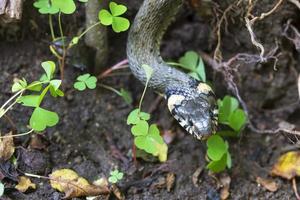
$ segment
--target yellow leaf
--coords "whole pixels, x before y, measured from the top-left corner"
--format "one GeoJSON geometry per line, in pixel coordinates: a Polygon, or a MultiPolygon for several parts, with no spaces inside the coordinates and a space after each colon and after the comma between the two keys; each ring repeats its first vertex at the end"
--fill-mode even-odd
{"type": "Polygon", "coordinates": [[[291,179],[296,176],[299,176],[300,174],[300,152],[298,151],[292,151],[287,153],[286,153],[281,156],[280,157],[273,167],[271,174],[276,176],[280,176],[287,179],[291,179]]]}
{"type": "Polygon", "coordinates": [[[24,176],[20,176],[19,179],[19,183],[14,187],[21,192],[23,192],[23,193],[27,191],[29,188],[36,189],[36,184],[32,183],[30,179],[29,178],[24,176]]]}
{"type": "Polygon", "coordinates": [[[53,188],[65,193],[65,197],[63,198],[70,198],[86,196],[96,196],[102,194],[107,194],[111,191],[105,186],[101,187],[90,184],[86,179],[81,177],[74,171],[70,169],[61,169],[53,172],[49,175],[50,179],[50,184],[53,188]]]}
{"type": "Polygon", "coordinates": [[[156,143],[157,155],[154,156],[158,156],[160,162],[165,162],[167,159],[168,147],[165,143],[161,144],[160,143],[156,143]]]}
{"type": "Polygon", "coordinates": [[[15,149],[13,141],[13,137],[5,137],[7,136],[11,136],[12,134],[12,132],[11,132],[7,134],[6,134],[4,138],[1,140],[0,138],[0,159],[5,160],[5,161],[9,159],[10,159],[10,158],[13,154],[15,150],[15,149]]]}

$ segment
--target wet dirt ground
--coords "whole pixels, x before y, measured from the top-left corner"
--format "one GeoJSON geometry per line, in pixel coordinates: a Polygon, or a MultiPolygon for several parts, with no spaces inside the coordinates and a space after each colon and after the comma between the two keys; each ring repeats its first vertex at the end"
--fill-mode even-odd
{"type": "MultiPolygon", "coordinates": [[[[207,199],[216,200],[220,199],[220,188],[217,180],[205,170],[205,143],[196,140],[186,133],[178,126],[169,113],[165,101],[158,103],[152,113],[152,121],[157,123],[161,131],[171,131],[176,137],[169,146],[168,162],[164,163],[139,161],[135,165],[131,157],[132,139],[130,128],[126,123],[127,114],[137,106],[143,87],[130,73],[120,76],[111,77],[100,81],[117,88],[126,88],[132,93],[134,100],[132,105],[126,104],[118,95],[98,87],[94,90],[78,92],[71,87],[76,76],[84,72],[71,66],[66,66],[64,85],[65,96],[54,101],[49,98],[43,105],[59,113],[60,121],[58,125],[38,135],[15,138],[17,163],[19,171],[48,176],[53,170],[64,168],[74,169],[80,175],[91,181],[108,175],[112,169],[119,168],[125,175],[120,185],[127,199],[207,199]],[[159,181],[171,172],[176,176],[174,187],[169,193],[165,186],[159,187],[159,181]],[[31,148],[32,137],[37,137],[41,148],[31,148]],[[204,169],[197,179],[197,183],[193,182],[193,175],[198,168],[204,169]]],[[[293,44],[282,36],[283,25],[290,19],[295,20],[295,26],[299,25],[299,10],[290,4],[285,4],[276,13],[257,25],[255,29],[260,41],[263,41],[267,50],[273,49],[277,40],[281,55],[277,64],[277,70],[273,70],[273,63],[255,64],[244,64],[239,67],[239,73],[236,79],[242,96],[249,107],[251,119],[258,128],[275,128],[280,121],[288,121],[300,128],[300,111],[297,93],[296,76],[295,71],[299,73],[300,69],[299,63],[300,57],[293,44]]],[[[296,199],[290,182],[279,178],[273,178],[280,187],[276,192],[270,192],[256,182],[257,177],[269,177],[270,169],[280,154],[284,153],[288,147],[293,147],[291,140],[296,141],[295,137],[285,134],[257,134],[246,128],[239,139],[228,138],[234,167],[224,173],[231,178],[229,199],[296,199]]],[[[41,18],[37,12],[30,8],[31,4],[27,3],[25,8],[30,10],[24,16],[21,25],[2,28],[0,44],[0,89],[1,93],[0,102],[4,102],[11,96],[10,87],[15,77],[24,77],[29,81],[39,77],[42,72],[40,65],[42,61],[53,59],[48,49],[47,18],[41,18]]],[[[200,50],[212,53],[216,44],[213,24],[215,23],[213,16],[203,17],[196,15],[191,9],[186,7],[181,16],[171,27],[164,39],[162,46],[162,55],[168,59],[176,59],[188,50],[200,50]]],[[[258,53],[251,43],[246,27],[234,17],[240,10],[236,10],[232,15],[236,21],[229,20],[227,30],[222,30],[222,49],[224,60],[239,52],[258,53]]],[[[13,188],[14,179],[5,179],[9,186],[3,199],[30,200],[60,200],[65,195],[52,189],[47,179],[31,179],[37,185],[37,189],[22,194],[13,188]]],[[[13,121],[14,127],[2,118],[0,122],[1,133],[5,133],[17,127],[19,133],[26,130],[30,109],[17,106],[8,115],[13,121]]],[[[109,66],[125,58],[126,32],[118,35],[110,33],[110,45],[109,66]]],[[[214,84],[216,95],[220,98],[229,93],[221,74],[216,73],[207,65],[209,80],[214,84]]],[[[157,98],[157,93],[148,89],[143,106],[143,110],[149,110],[157,98]]],[[[128,16],[132,19],[141,1],[123,2],[129,6],[128,16]]],[[[258,13],[272,7],[271,1],[264,1],[257,9],[258,13]]],[[[83,26],[83,13],[78,13],[74,16],[78,21],[76,26],[83,26]]],[[[228,1],[218,3],[222,11],[228,6],[228,1]]],[[[77,28],[66,24],[67,35],[77,28]]],[[[66,20],[74,21],[73,17],[66,20]]]]}

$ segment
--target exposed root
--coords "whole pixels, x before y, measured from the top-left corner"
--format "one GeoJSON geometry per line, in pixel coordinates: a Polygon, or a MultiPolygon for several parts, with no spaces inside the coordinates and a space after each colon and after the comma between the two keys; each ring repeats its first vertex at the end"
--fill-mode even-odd
{"type": "Polygon", "coordinates": [[[278,128],[274,129],[260,129],[258,128],[252,123],[247,104],[245,102],[241,96],[238,88],[237,85],[234,80],[234,74],[237,70],[237,67],[233,67],[233,63],[236,61],[246,60],[248,62],[257,60],[257,55],[245,54],[238,54],[229,59],[227,62],[218,62],[216,61],[207,54],[203,52],[200,52],[200,56],[202,57],[204,61],[211,65],[214,70],[221,73],[224,77],[227,84],[228,89],[236,96],[240,103],[247,116],[248,120],[248,127],[254,132],[262,134],[275,134],[283,132],[286,133],[294,135],[300,136],[300,131],[295,130],[295,126],[286,122],[282,122],[278,124],[278,128]]]}
{"type": "Polygon", "coordinates": [[[257,47],[260,51],[260,62],[266,62],[267,58],[265,56],[265,51],[264,47],[256,38],[256,36],[253,30],[253,25],[254,27],[255,22],[262,20],[270,15],[276,11],[283,2],[285,0],[279,0],[272,9],[267,12],[263,13],[259,16],[253,16],[251,13],[252,10],[254,5],[252,1],[253,0],[249,0],[248,3],[248,9],[247,14],[245,18],[246,26],[250,35],[251,41],[253,45],[257,47]],[[250,19],[251,18],[253,19],[250,19]]]}

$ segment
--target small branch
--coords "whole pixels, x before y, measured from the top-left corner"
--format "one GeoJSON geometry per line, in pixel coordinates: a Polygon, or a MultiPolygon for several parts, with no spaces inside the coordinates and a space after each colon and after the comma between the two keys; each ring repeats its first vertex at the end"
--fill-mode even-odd
{"type": "Polygon", "coordinates": [[[128,61],[129,60],[125,59],[116,64],[111,67],[99,75],[98,78],[99,79],[103,78],[109,75],[112,71],[120,69],[127,68],[128,61]]]}

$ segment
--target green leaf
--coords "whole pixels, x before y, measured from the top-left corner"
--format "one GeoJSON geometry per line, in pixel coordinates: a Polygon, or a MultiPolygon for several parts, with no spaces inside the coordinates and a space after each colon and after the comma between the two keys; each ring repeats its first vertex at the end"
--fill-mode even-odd
{"type": "Polygon", "coordinates": [[[41,64],[43,68],[46,73],[47,79],[48,80],[50,81],[52,78],[55,71],[55,63],[52,61],[44,61],[46,62],[42,62],[42,64],[41,64]]]}
{"type": "Polygon", "coordinates": [[[101,23],[102,24],[106,26],[111,25],[113,21],[113,17],[110,12],[104,9],[102,9],[101,11],[100,9],[100,13],[99,11],[98,17],[101,23]]]}
{"type": "Polygon", "coordinates": [[[83,82],[75,82],[74,84],[74,88],[80,91],[82,91],[86,89],[86,84],[83,82]]]}
{"type": "Polygon", "coordinates": [[[113,17],[112,22],[112,26],[113,30],[117,33],[125,31],[129,28],[130,24],[129,20],[125,18],[121,17],[113,17]]]}
{"type": "Polygon", "coordinates": [[[85,83],[89,89],[95,89],[96,88],[97,78],[94,76],[90,76],[85,82],[85,83]]]}
{"type": "Polygon", "coordinates": [[[64,95],[64,93],[59,89],[54,90],[56,89],[52,86],[49,88],[51,96],[56,97],[58,96],[63,97],[64,95]]]}
{"type": "Polygon", "coordinates": [[[118,181],[117,177],[113,176],[110,176],[108,180],[110,183],[114,183],[113,184],[118,182],[118,181]]]}
{"type": "Polygon", "coordinates": [[[39,105],[40,95],[25,95],[27,96],[22,96],[17,99],[17,102],[22,104],[23,106],[34,107],[38,107],[39,105]]]}
{"type": "Polygon", "coordinates": [[[127,123],[128,125],[132,124],[136,124],[139,123],[140,120],[139,113],[140,110],[138,108],[136,109],[131,111],[127,118],[127,123]]]}
{"type": "Polygon", "coordinates": [[[76,8],[76,6],[73,0],[51,0],[52,2],[52,6],[59,9],[62,13],[67,14],[71,14],[75,12],[76,8]]]}
{"type": "Polygon", "coordinates": [[[77,77],[77,80],[80,81],[85,82],[91,75],[87,73],[88,74],[81,75],[77,77]]]}
{"type": "Polygon", "coordinates": [[[122,172],[118,172],[116,176],[117,179],[120,180],[122,179],[124,174],[122,172]]]}
{"type": "Polygon", "coordinates": [[[144,135],[141,135],[135,138],[135,144],[137,147],[138,148],[143,150],[153,155],[154,156],[158,156],[160,161],[162,162],[166,161],[167,157],[168,148],[166,144],[164,143],[163,139],[160,135],[157,125],[153,124],[152,124],[149,129],[148,134],[144,135]]]}
{"type": "Polygon", "coordinates": [[[34,5],[34,7],[38,8],[39,12],[42,14],[55,14],[59,12],[59,8],[54,7],[50,2],[49,0],[40,0],[36,1],[33,5],[34,5]]]}
{"type": "Polygon", "coordinates": [[[132,99],[131,93],[128,91],[122,88],[121,87],[120,94],[120,95],[124,100],[127,104],[131,104],[133,100],[132,99]]]}
{"type": "Polygon", "coordinates": [[[62,81],[60,80],[54,79],[56,80],[52,80],[51,79],[50,84],[54,89],[56,91],[60,86],[62,81]]]}
{"type": "Polygon", "coordinates": [[[144,64],[143,63],[142,67],[144,70],[146,75],[147,81],[149,81],[153,73],[153,71],[152,67],[148,66],[150,65],[144,64]]]}
{"type": "Polygon", "coordinates": [[[230,114],[229,119],[229,126],[235,130],[236,131],[240,131],[243,126],[245,125],[247,118],[245,113],[242,109],[238,109],[236,110],[232,113],[230,114]]]}
{"type": "Polygon", "coordinates": [[[97,78],[95,76],[91,76],[91,75],[87,73],[88,74],[81,75],[77,77],[78,82],[75,82],[74,84],[74,88],[80,91],[82,91],[86,89],[86,87],[90,89],[92,89],[96,88],[97,78]]]}
{"type": "Polygon", "coordinates": [[[212,172],[217,173],[224,171],[226,169],[227,161],[227,154],[224,154],[220,160],[215,161],[211,161],[207,166],[207,168],[211,170],[212,172]]]}
{"type": "Polygon", "coordinates": [[[134,136],[136,136],[147,135],[148,133],[149,126],[147,122],[142,120],[140,121],[135,125],[131,128],[131,131],[134,136]]]}
{"type": "Polygon", "coordinates": [[[219,116],[219,122],[224,124],[228,124],[229,118],[230,115],[237,109],[239,104],[237,100],[233,97],[229,96],[225,96],[222,101],[222,103],[218,102],[219,106],[219,113],[218,118],[219,116]]]}
{"type": "Polygon", "coordinates": [[[223,139],[218,135],[214,135],[210,137],[209,137],[207,141],[207,145],[208,149],[207,150],[207,154],[210,159],[214,161],[220,160],[224,154],[228,151],[228,148],[223,139]]]}
{"type": "Polygon", "coordinates": [[[25,88],[18,82],[15,82],[12,87],[12,89],[11,89],[13,93],[17,92],[25,88]]]}
{"type": "Polygon", "coordinates": [[[205,68],[202,58],[200,56],[198,57],[199,61],[197,68],[196,66],[196,71],[200,79],[204,82],[206,82],[206,75],[205,68]]]}
{"type": "Polygon", "coordinates": [[[112,15],[116,17],[117,16],[119,16],[123,14],[127,11],[127,7],[123,5],[119,4],[118,6],[118,4],[114,2],[110,2],[109,7],[112,14],[112,15]]]}
{"type": "Polygon", "coordinates": [[[146,121],[150,119],[150,114],[143,112],[141,112],[138,108],[134,110],[130,112],[130,113],[127,118],[127,123],[128,125],[132,124],[136,124],[141,120],[142,120],[146,121]]]}
{"type": "Polygon", "coordinates": [[[35,81],[33,82],[29,85],[25,88],[32,91],[34,91],[39,92],[42,88],[42,83],[39,81],[35,81]]]}
{"type": "Polygon", "coordinates": [[[199,81],[202,80],[198,77],[200,76],[195,72],[189,72],[188,74],[192,77],[199,81]]]}
{"type": "Polygon", "coordinates": [[[30,119],[30,127],[36,131],[44,131],[47,127],[51,127],[56,125],[58,123],[59,119],[57,113],[49,111],[45,109],[38,107],[36,107],[33,112],[30,119]]]}
{"type": "Polygon", "coordinates": [[[79,2],[86,3],[89,1],[87,0],[78,0],[79,2]]]}
{"type": "Polygon", "coordinates": [[[5,188],[3,183],[0,181],[0,197],[3,196],[5,188]]]}
{"type": "Polygon", "coordinates": [[[191,71],[194,71],[195,72],[197,64],[198,64],[199,57],[197,53],[193,51],[189,51],[185,53],[184,56],[179,59],[179,63],[187,69],[191,71]]]}
{"type": "Polygon", "coordinates": [[[129,28],[130,24],[129,20],[123,17],[119,17],[126,12],[127,8],[126,6],[120,4],[119,6],[116,2],[111,2],[109,5],[110,9],[110,13],[108,10],[104,9],[100,10],[98,17],[101,23],[102,24],[106,26],[112,25],[113,30],[118,33],[124,31],[125,31],[129,28]]]}

